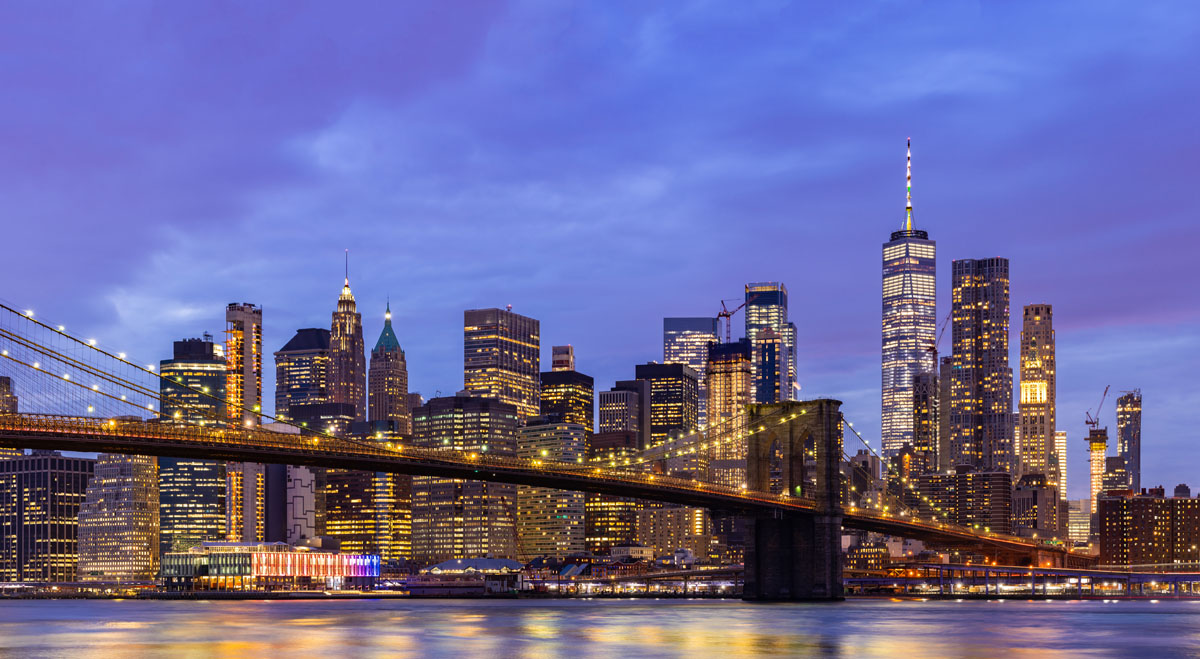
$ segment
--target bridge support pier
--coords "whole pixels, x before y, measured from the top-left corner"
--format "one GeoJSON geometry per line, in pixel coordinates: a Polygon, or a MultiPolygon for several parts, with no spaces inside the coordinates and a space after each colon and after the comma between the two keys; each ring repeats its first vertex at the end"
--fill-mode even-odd
{"type": "Polygon", "coordinates": [[[840,469],[842,454],[840,401],[821,399],[749,406],[749,428],[762,428],[747,438],[747,484],[750,490],[770,491],[770,462],[777,451],[782,454],[781,483],[784,492],[793,495],[802,493],[815,499],[818,508],[812,515],[758,516],[748,520],[743,599],[752,601],[843,600],[841,537],[842,515],[840,469]],[[814,449],[815,488],[804,483],[805,447],[811,443],[814,449]],[[758,420],[769,415],[773,418],[769,425],[758,420]],[[778,413],[788,420],[779,424],[778,413]]]}

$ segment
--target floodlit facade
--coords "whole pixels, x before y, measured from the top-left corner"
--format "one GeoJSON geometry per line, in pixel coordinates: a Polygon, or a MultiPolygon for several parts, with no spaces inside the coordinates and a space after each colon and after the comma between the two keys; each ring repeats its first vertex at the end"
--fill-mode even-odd
{"type": "Polygon", "coordinates": [[[552,417],[563,422],[582,426],[588,436],[592,435],[595,412],[594,399],[594,382],[592,377],[573,370],[558,370],[540,373],[540,404],[541,416],[552,417]]]}
{"type": "MultiPolygon", "coordinates": [[[[583,551],[585,547],[585,497],[584,493],[537,487],[519,486],[517,497],[517,535],[520,560],[527,561],[540,556],[562,557],[583,551]]],[[[587,435],[584,426],[576,423],[566,423],[536,417],[530,420],[530,424],[518,431],[516,452],[518,457],[533,460],[539,459],[575,463],[582,462],[586,453],[587,435]]]]}
{"type": "Polygon", "coordinates": [[[206,543],[187,552],[170,553],[164,556],[162,566],[163,585],[167,591],[279,591],[371,588],[381,573],[380,556],[321,551],[305,547],[294,547],[281,543],[206,543]]]}
{"type": "MultiPolygon", "coordinates": [[[[796,346],[797,334],[795,324],[788,321],[788,289],[782,282],[758,282],[745,284],[745,306],[744,310],[745,338],[751,342],[751,353],[756,356],[762,354],[760,332],[769,328],[779,335],[785,354],[777,355],[787,361],[782,376],[784,380],[781,385],[783,400],[795,400],[799,387],[797,382],[796,363],[796,346]]],[[[757,374],[758,365],[752,362],[752,378],[757,374]]],[[[751,394],[754,400],[758,400],[758,394],[756,390],[751,394]]]]}
{"type": "MultiPolygon", "coordinates": [[[[422,476],[412,478],[412,558],[418,565],[429,565],[450,559],[478,557],[515,558],[517,554],[516,529],[516,486],[508,484],[422,476]]],[[[414,444],[421,447],[512,456],[516,454],[516,436],[519,413],[516,406],[489,398],[455,396],[432,399],[414,412],[414,444]]]]}
{"type": "Polygon", "coordinates": [[[77,580],[78,552],[78,521],[80,508],[86,497],[86,488],[93,472],[94,459],[67,457],[52,451],[35,451],[28,455],[0,460],[0,582],[72,582],[77,580]]]}
{"type": "Polygon", "coordinates": [[[274,353],[276,369],[275,417],[283,421],[293,421],[295,416],[292,411],[293,406],[325,403],[329,401],[328,383],[331,363],[330,359],[330,330],[322,328],[305,328],[299,330],[280,350],[274,353]]]}
{"type": "MultiPolygon", "coordinates": [[[[752,348],[750,341],[743,339],[735,343],[710,344],[706,370],[708,382],[709,410],[711,427],[721,429],[722,439],[709,447],[709,477],[713,482],[734,487],[744,486],[746,475],[746,440],[741,431],[745,427],[744,416],[753,391],[751,378],[752,348]]],[[[771,328],[764,328],[761,332],[769,332],[771,328]]]]}
{"type": "Polygon", "coordinates": [[[649,445],[650,419],[650,387],[648,382],[641,380],[618,381],[609,391],[599,393],[598,433],[625,432],[637,433],[639,448],[644,448],[649,445]]]}
{"type": "Polygon", "coordinates": [[[905,228],[891,233],[890,240],[883,245],[882,309],[882,400],[881,437],[884,457],[890,458],[898,454],[903,447],[914,442],[912,401],[914,376],[924,373],[933,373],[936,369],[937,314],[936,305],[936,242],[929,239],[927,231],[913,229],[911,186],[911,145],[907,155],[907,196],[905,228]]]}
{"type": "Polygon", "coordinates": [[[1107,433],[1107,428],[1092,428],[1087,439],[1089,452],[1090,482],[1090,513],[1094,515],[1097,511],[1098,499],[1103,490],[1103,479],[1106,471],[1107,433]]]}
{"type": "Polygon", "coordinates": [[[707,410],[706,369],[709,345],[719,342],[717,319],[712,317],[672,317],[663,319],[663,364],[686,364],[696,372],[698,383],[698,406],[697,417],[699,425],[707,425],[707,410]]]}
{"type": "Polygon", "coordinates": [[[1068,490],[1067,449],[1068,444],[1067,439],[1067,431],[1063,430],[1056,430],[1054,438],[1055,452],[1055,458],[1057,462],[1057,482],[1060,494],[1064,496],[1068,490]]]}
{"type": "MultiPolygon", "coordinates": [[[[260,422],[262,395],[262,358],[263,316],[261,307],[248,303],[230,303],[226,311],[226,417],[231,425],[257,426],[260,422]]],[[[226,463],[225,536],[228,540],[252,540],[262,537],[265,505],[262,486],[265,480],[265,465],[251,463],[226,463]]]]}
{"type": "Polygon", "coordinates": [[[80,581],[121,582],[144,582],[153,580],[158,574],[160,552],[159,491],[155,457],[100,454],[94,466],[93,477],[86,491],[86,498],[80,508],[78,534],[79,552],[78,577],[80,581]]]}
{"type": "Polygon", "coordinates": [[[395,421],[396,431],[405,436],[411,436],[412,430],[411,412],[408,407],[408,375],[405,353],[401,348],[392,326],[392,320],[389,303],[386,309],[384,327],[371,353],[369,377],[369,418],[372,422],[379,421],[395,421]]]}
{"type": "Polygon", "coordinates": [[[1020,439],[1019,452],[1021,472],[1027,474],[1044,474],[1052,484],[1058,484],[1059,463],[1055,446],[1056,418],[1056,356],[1052,306],[1047,304],[1026,305],[1023,310],[1023,325],[1021,333],[1020,360],[1021,377],[1020,381],[1019,418],[1020,439]]]}
{"type": "Polygon", "coordinates": [[[1129,488],[1135,491],[1140,491],[1141,437],[1142,395],[1140,389],[1122,393],[1117,402],[1118,454],[1125,462],[1125,469],[1129,479],[1129,488]]]}
{"type": "MultiPolygon", "coordinates": [[[[205,541],[217,541],[225,539],[227,463],[190,458],[160,457],[157,461],[160,554],[170,551],[181,551],[205,541]]],[[[174,342],[173,359],[160,361],[160,382],[161,410],[164,418],[172,422],[204,425],[222,423],[225,418],[227,367],[221,344],[213,343],[212,336],[206,335],[200,339],[188,339],[174,342]]]]}
{"type": "Polygon", "coordinates": [[[367,420],[366,397],[366,380],[367,376],[361,314],[357,312],[355,299],[351,291],[347,277],[337,303],[337,309],[333,312],[330,334],[330,349],[329,402],[353,405],[354,409],[354,421],[363,421],[367,420]]]}
{"type": "Polygon", "coordinates": [[[1012,412],[1013,376],[1009,361],[1009,261],[1003,257],[978,260],[956,260],[952,263],[953,277],[953,358],[950,388],[950,455],[953,466],[970,465],[981,471],[1004,471],[1012,473],[1015,468],[1013,438],[1015,425],[1012,412]]]}
{"type": "Polygon", "coordinates": [[[474,395],[498,400],[515,406],[521,419],[538,415],[540,411],[539,383],[540,363],[540,324],[538,320],[514,313],[509,309],[492,308],[464,311],[464,389],[474,395]]]}

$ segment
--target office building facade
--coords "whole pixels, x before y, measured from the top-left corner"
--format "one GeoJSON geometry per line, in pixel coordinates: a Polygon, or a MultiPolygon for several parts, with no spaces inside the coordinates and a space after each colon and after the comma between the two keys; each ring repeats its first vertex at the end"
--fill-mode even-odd
{"type": "Polygon", "coordinates": [[[517,314],[508,309],[491,308],[464,311],[464,389],[473,395],[493,399],[515,406],[521,419],[540,414],[539,378],[540,370],[540,324],[538,320],[517,314]]]}
{"type": "MultiPolygon", "coordinates": [[[[585,497],[584,493],[538,487],[519,486],[517,496],[517,526],[518,556],[525,562],[541,556],[562,558],[585,550],[585,497]]],[[[544,460],[573,463],[581,463],[586,455],[587,435],[585,427],[576,423],[558,421],[556,417],[535,417],[527,425],[517,431],[516,457],[533,460],[544,460]]]]}
{"type": "MultiPolygon", "coordinates": [[[[795,324],[788,320],[788,290],[782,282],[759,282],[745,284],[745,306],[744,310],[745,338],[751,343],[751,354],[755,356],[762,355],[761,344],[763,330],[769,329],[778,335],[782,345],[781,354],[775,355],[786,362],[786,368],[781,369],[783,400],[794,400],[798,391],[796,364],[797,350],[797,333],[795,324]]],[[[752,362],[752,378],[757,376],[758,364],[752,362]]],[[[754,400],[760,398],[757,390],[751,393],[754,400]]],[[[763,398],[770,396],[764,391],[763,398]]]]}
{"type": "Polygon", "coordinates": [[[87,485],[92,476],[95,460],[69,457],[50,451],[34,451],[30,454],[0,460],[0,582],[77,582],[78,553],[78,521],[80,508],[86,498],[87,485]]]}
{"type": "Polygon", "coordinates": [[[589,437],[593,434],[595,412],[594,395],[594,382],[592,377],[573,370],[558,370],[540,373],[540,416],[555,418],[562,422],[582,426],[589,437]]]}
{"type": "Polygon", "coordinates": [[[1055,442],[1056,422],[1056,357],[1052,307],[1046,303],[1024,306],[1020,351],[1020,369],[1019,424],[1020,444],[1018,448],[1021,474],[1044,474],[1050,482],[1057,485],[1059,478],[1059,464],[1055,442]]]}
{"type": "Polygon", "coordinates": [[[330,330],[322,328],[305,328],[299,330],[280,350],[274,353],[276,370],[275,417],[282,421],[294,421],[293,407],[299,405],[309,405],[329,402],[330,398],[328,387],[331,363],[330,346],[330,330]]]}
{"type": "Polygon", "coordinates": [[[720,342],[717,319],[712,317],[672,317],[663,319],[663,364],[686,364],[696,372],[698,384],[698,397],[699,405],[697,413],[698,423],[703,426],[708,425],[707,408],[706,369],[709,345],[720,342]]]}
{"type": "Polygon", "coordinates": [[[639,449],[649,446],[650,412],[649,382],[640,380],[617,381],[610,391],[599,393],[598,433],[621,432],[635,432],[638,438],[639,449]]]}
{"type": "MultiPolygon", "coordinates": [[[[714,482],[733,487],[744,485],[746,476],[746,439],[743,435],[745,424],[745,411],[752,394],[752,345],[748,339],[732,343],[710,344],[706,369],[708,384],[710,427],[715,433],[709,443],[709,478],[714,482]]],[[[772,330],[764,327],[759,334],[772,330]]]]}
{"type": "Polygon", "coordinates": [[[1126,472],[1129,478],[1129,488],[1135,491],[1140,491],[1141,436],[1142,396],[1140,389],[1126,392],[1118,398],[1117,403],[1118,455],[1124,460],[1126,472]]]}
{"type": "Polygon", "coordinates": [[[156,457],[100,454],[94,465],[93,477],[86,489],[85,498],[79,510],[78,535],[79,560],[77,573],[79,581],[120,582],[148,582],[154,580],[158,573],[160,555],[159,490],[156,457]]]}
{"type": "Polygon", "coordinates": [[[647,383],[650,406],[650,428],[648,436],[651,445],[661,444],[671,438],[680,437],[694,432],[698,426],[698,397],[699,387],[697,373],[690,367],[679,363],[665,364],[649,363],[635,366],[635,378],[647,383]]]}

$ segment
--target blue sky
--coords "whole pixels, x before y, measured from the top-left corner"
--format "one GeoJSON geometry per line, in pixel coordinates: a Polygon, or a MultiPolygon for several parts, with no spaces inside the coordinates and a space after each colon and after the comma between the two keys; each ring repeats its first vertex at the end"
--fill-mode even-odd
{"type": "MultiPolygon", "coordinates": [[[[804,393],[836,396],[866,436],[879,435],[880,245],[903,220],[904,139],[913,137],[915,223],[938,241],[941,317],[948,308],[950,260],[1000,255],[1012,259],[1012,310],[1033,302],[1054,304],[1058,337],[1060,427],[1070,432],[1070,496],[1086,495],[1083,412],[1095,406],[1105,385],[1145,392],[1143,484],[1200,483],[1195,472],[1200,401],[1195,261],[1200,100],[1200,7],[1192,3],[683,3],[119,3],[12,3],[0,7],[0,197],[4,204],[4,298],[148,362],[169,356],[171,340],[221,329],[225,303],[248,300],[264,306],[267,349],[276,351],[299,327],[328,326],[341,283],[343,248],[351,249],[351,280],[373,345],[389,294],[415,391],[451,393],[462,386],[462,309],[506,305],[542,321],[543,345],[573,343],[582,369],[603,388],[632,375],[633,364],[661,358],[661,317],[713,314],[748,281],[783,280],[790,288],[804,393]]],[[[1103,416],[1115,432],[1111,399],[1103,416]]]]}

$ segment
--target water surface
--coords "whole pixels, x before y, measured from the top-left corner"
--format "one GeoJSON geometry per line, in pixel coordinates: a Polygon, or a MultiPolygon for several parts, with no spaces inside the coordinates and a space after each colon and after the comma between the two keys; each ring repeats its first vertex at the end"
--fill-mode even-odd
{"type": "Polygon", "coordinates": [[[10,601],[0,601],[0,656],[77,658],[92,656],[145,657],[397,657],[707,657],[711,656],[932,657],[1058,656],[1065,657],[1200,657],[1200,602],[1172,601],[1083,602],[854,600],[835,604],[749,604],[738,601],[686,600],[514,600],[486,601],[372,600],[320,601],[10,601]]]}

